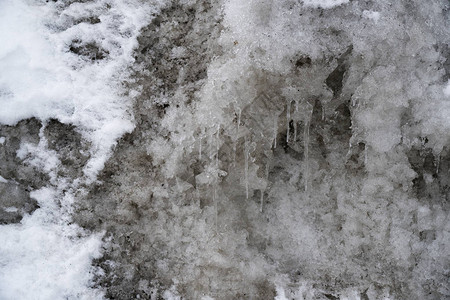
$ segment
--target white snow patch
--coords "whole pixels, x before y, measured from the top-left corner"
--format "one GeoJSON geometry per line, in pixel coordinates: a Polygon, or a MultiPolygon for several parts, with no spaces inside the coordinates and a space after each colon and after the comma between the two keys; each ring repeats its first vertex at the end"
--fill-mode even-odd
{"type": "Polygon", "coordinates": [[[277,285],[276,288],[276,292],[277,294],[275,298],[273,299],[276,300],[286,300],[288,299],[285,294],[284,289],[280,286],[277,285]]]}
{"type": "Polygon", "coordinates": [[[57,195],[53,189],[45,188],[32,194],[42,208],[35,211],[32,216],[26,215],[20,224],[0,226],[0,235],[2,243],[0,243],[0,299],[14,299],[103,299],[103,292],[89,287],[91,281],[96,271],[91,265],[91,259],[100,257],[101,234],[86,236],[77,225],[68,225],[64,221],[57,223],[62,217],[54,201],[57,195]]]}
{"type": "Polygon", "coordinates": [[[6,183],[9,181],[4,178],[5,177],[0,176],[0,182],[2,183],[6,183]]]}
{"type": "MultiPolygon", "coordinates": [[[[120,84],[129,77],[128,66],[134,62],[133,52],[140,29],[148,23],[165,1],[153,1],[150,5],[138,0],[101,0],[83,3],[71,3],[19,0],[2,0],[0,4],[0,77],[0,124],[13,125],[23,119],[35,117],[44,122],[50,118],[58,118],[62,123],[72,123],[91,144],[91,158],[84,170],[85,176],[72,183],[59,176],[60,161],[57,153],[48,149],[42,127],[39,144],[22,143],[17,155],[24,163],[49,174],[51,187],[46,187],[31,193],[41,207],[30,216],[26,215],[19,224],[0,226],[0,299],[103,299],[103,291],[90,287],[96,270],[91,266],[92,259],[101,256],[101,234],[90,235],[75,225],[69,225],[71,206],[76,197],[65,190],[77,190],[82,182],[93,182],[111,153],[111,148],[119,137],[133,129],[133,118],[130,111],[133,90],[126,96],[120,84]],[[102,59],[93,51],[89,47],[99,48],[97,53],[101,53],[102,59]],[[91,18],[98,18],[99,22],[85,22],[91,18]],[[89,49],[84,52],[76,49],[89,49]]],[[[0,144],[4,144],[6,138],[0,137],[0,144]]],[[[7,180],[0,176],[0,183],[7,180]]]]}
{"type": "Polygon", "coordinates": [[[8,207],[4,208],[4,211],[11,213],[17,212],[18,210],[18,208],[14,207],[8,207]]]}
{"type": "Polygon", "coordinates": [[[343,4],[345,4],[349,2],[349,0],[303,0],[303,3],[307,6],[319,8],[319,7],[322,8],[327,9],[342,5],[343,4]]]}
{"type": "Polygon", "coordinates": [[[380,13],[378,12],[366,10],[364,10],[363,13],[363,17],[369,19],[374,20],[376,23],[380,18],[380,13]]]}
{"type": "Polygon", "coordinates": [[[56,118],[65,123],[73,123],[92,144],[92,160],[85,169],[86,176],[93,180],[102,167],[110,152],[111,147],[119,137],[133,129],[133,119],[128,110],[131,104],[130,98],[125,96],[120,84],[128,75],[127,66],[134,61],[132,54],[140,28],[148,23],[152,14],[159,6],[144,5],[138,1],[111,1],[102,0],[89,3],[75,3],[65,8],[60,8],[58,3],[30,3],[26,1],[5,0],[0,3],[0,38],[3,42],[0,48],[0,114],[0,123],[12,125],[25,118],[36,117],[42,120],[56,118]],[[94,45],[104,55],[103,59],[92,60],[90,54],[80,55],[74,53],[73,48],[80,48],[94,45]],[[74,25],[72,19],[84,18],[96,15],[102,22],[94,24],[83,22],[74,25]]]}
{"type": "Polygon", "coordinates": [[[448,80],[447,84],[444,89],[444,94],[446,97],[450,97],[450,80],[448,80]]]}
{"type": "Polygon", "coordinates": [[[5,137],[0,137],[0,144],[3,145],[5,143],[6,139],[5,137]]]}

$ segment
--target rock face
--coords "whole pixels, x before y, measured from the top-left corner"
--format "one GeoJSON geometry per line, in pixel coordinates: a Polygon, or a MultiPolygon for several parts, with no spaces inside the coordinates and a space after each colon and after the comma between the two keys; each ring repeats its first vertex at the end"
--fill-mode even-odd
{"type": "MultiPolygon", "coordinates": [[[[28,193],[47,185],[57,186],[61,195],[73,194],[69,220],[93,233],[105,232],[103,256],[92,261],[99,270],[92,285],[104,291],[107,299],[408,299],[443,299],[450,296],[447,284],[450,252],[449,231],[450,164],[449,47],[448,3],[444,1],[329,1],[239,1],[179,1],[166,2],[140,31],[127,78],[121,82],[133,101],[134,129],[119,139],[95,182],[83,180],[96,143],[74,124],[55,118],[42,121],[33,118],[0,128],[0,137],[6,137],[0,147],[0,175],[8,181],[0,183],[0,224],[16,223],[39,207],[28,193]],[[43,147],[58,158],[58,163],[50,169],[33,161],[33,151],[23,145],[43,147]]],[[[69,51],[92,64],[108,61],[110,53],[95,43],[74,42],[69,51]]],[[[102,18],[87,22],[98,25],[102,18]]]]}

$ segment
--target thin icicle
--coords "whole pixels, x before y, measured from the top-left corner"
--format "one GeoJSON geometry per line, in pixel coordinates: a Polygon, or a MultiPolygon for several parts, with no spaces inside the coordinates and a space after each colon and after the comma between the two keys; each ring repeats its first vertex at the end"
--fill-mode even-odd
{"type": "Polygon", "coordinates": [[[368,145],[365,145],[364,154],[364,165],[367,165],[368,157],[368,145]]]}
{"type": "Polygon", "coordinates": [[[218,126],[216,138],[216,167],[218,170],[219,162],[219,145],[220,139],[219,141],[220,135],[220,123],[218,126]]]}
{"type": "MultiPolygon", "coordinates": [[[[260,212],[263,212],[264,194],[264,193],[267,188],[267,184],[265,188],[260,190],[261,193],[260,198],[260,212]]],[[[266,182],[268,182],[269,172],[270,164],[270,160],[268,159],[265,166],[265,178],[266,182]]]]}
{"type": "Polygon", "coordinates": [[[308,188],[309,168],[309,150],[310,130],[310,125],[312,110],[310,111],[305,119],[304,130],[304,161],[305,167],[304,176],[305,192],[308,192],[308,188]]]}
{"type": "Polygon", "coordinates": [[[326,119],[325,118],[325,109],[323,105],[322,107],[322,120],[326,119]]]}
{"type": "Polygon", "coordinates": [[[239,133],[241,118],[241,109],[239,107],[237,108],[238,114],[237,127],[236,138],[236,140],[239,133]]]}
{"type": "Polygon", "coordinates": [[[202,138],[200,135],[199,144],[199,160],[203,159],[202,158],[202,138]]]}
{"type": "Polygon", "coordinates": [[[239,107],[235,110],[237,110],[237,115],[238,117],[237,122],[236,133],[233,142],[233,166],[235,165],[236,161],[236,153],[237,143],[239,136],[240,123],[241,117],[241,110],[239,107]]]}
{"type": "Polygon", "coordinates": [[[232,165],[234,166],[236,162],[236,152],[237,144],[237,140],[233,142],[233,163],[232,165]]]}
{"type": "Polygon", "coordinates": [[[287,106],[286,112],[287,124],[287,131],[286,142],[289,143],[290,126],[289,123],[290,125],[291,115],[290,113],[291,109],[291,102],[289,99],[287,106]]]}
{"type": "Polygon", "coordinates": [[[440,165],[441,156],[440,153],[437,157],[436,162],[436,174],[438,174],[440,165]]]}
{"type": "Polygon", "coordinates": [[[295,100],[295,117],[293,119],[294,133],[294,137],[293,141],[295,142],[297,139],[297,125],[298,117],[299,105],[299,101],[297,100],[295,100]]]}
{"type": "Polygon", "coordinates": [[[248,176],[249,160],[249,151],[250,153],[249,144],[247,138],[245,138],[244,152],[245,162],[244,176],[246,192],[246,199],[250,198],[249,197],[249,180],[248,176]]]}
{"type": "Polygon", "coordinates": [[[209,136],[209,157],[212,162],[213,159],[215,154],[214,139],[214,134],[211,129],[211,132],[209,136]]]}
{"type": "Polygon", "coordinates": [[[199,160],[203,159],[202,158],[202,142],[205,132],[205,128],[202,128],[200,135],[199,142],[199,160]]]}
{"type": "Polygon", "coordinates": [[[263,210],[263,205],[264,195],[264,191],[262,188],[260,191],[261,195],[260,196],[260,211],[262,214],[263,210]]]}
{"type": "Polygon", "coordinates": [[[217,181],[214,186],[213,197],[214,208],[215,218],[215,227],[217,233],[218,225],[218,213],[217,196],[217,181]]]}
{"type": "Polygon", "coordinates": [[[274,128],[273,145],[274,150],[277,146],[277,140],[278,124],[278,117],[277,115],[274,119],[274,128]]]}
{"type": "Polygon", "coordinates": [[[297,122],[295,119],[293,123],[294,129],[294,136],[293,141],[294,143],[297,139],[297,122]]]}

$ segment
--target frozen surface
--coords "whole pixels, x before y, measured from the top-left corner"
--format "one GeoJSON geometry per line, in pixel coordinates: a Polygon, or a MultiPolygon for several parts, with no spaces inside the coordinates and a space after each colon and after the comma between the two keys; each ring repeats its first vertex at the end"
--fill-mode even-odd
{"type": "MultiPolygon", "coordinates": [[[[21,161],[26,168],[33,169],[48,177],[42,188],[32,188],[37,179],[28,173],[29,180],[11,177],[11,173],[2,174],[9,179],[0,176],[1,192],[0,197],[2,224],[13,218],[21,220],[20,224],[0,225],[0,299],[102,299],[104,293],[99,289],[91,288],[96,269],[91,266],[92,259],[100,257],[100,250],[102,233],[89,234],[69,220],[74,194],[81,192],[81,185],[97,180],[96,176],[111,153],[111,148],[119,137],[133,129],[133,118],[129,111],[134,90],[124,90],[122,84],[129,75],[127,69],[134,60],[132,55],[139,29],[149,21],[161,4],[157,2],[144,4],[138,1],[91,1],[86,3],[73,1],[18,1],[6,0],[0,3],[0,118],[3,130],[16,125],[19,121],[33,117],[43,122],[38,143],[26,141],[29,131],[22,131],[23,136],[0,136],[0,151],[4,154],[16,145],[18,139],[22,141],[14,159],[21,161]],[[47,147],[47,140],[44,135],[44,127],[50,119],[74,126],[89,146],[85,155],[89,157],[78,179],[61,172],[66,161],[60,161],[61,154],[47,147]],[[25,203],[25,192],[16,193],[24,184],[26,190],[33,190],[31,197],[40,207],[31,215],[15,216],[19,213],[30,212],[30,204],[25,203]],[[7,203],[17,203],[25,208],[7,207],[7,203]]],[[[1,164],[8,170],[7,154],[1,164]]]]}
{"type": "MultiPolygon", "coordinates": [[[[0,295],[1,299],[103,299],[103,291],[90,288],[95,271],[91,265],[92,259],[100,257],[101,235],[80,236],[81,229],[74,225],[68,227],[66,223],[54,224],[61,216],[57,214],[58,208],[54,205],[49,207],[42,207],[31,216],[23,218],[21,224],[11,225],[4,225],[0,227],[0,234],[2,241],[0,248],[0,295]]],[[[42,195],[37,196],[39,203],[52,201],[54,196],[48,194],[49,191],[37,191],[42,195]]]]}
{"type": "Polygon", "coordinates": [[[0,298],[85,299],[107,298],[122,299],[444,299],[450,297],[448,285],[450,248],[450,135],[449,4],[445,1],[252,0],[180,1],[14,1],[0,1],[0,39],[5,42],[0,47],[0,177],[0,238],[5,241],[0,247],[0,298]]]}
{"type": "Polygon", "coordinates": [[[74,124],[93,145],[91,149],[93,156],[85,169],[85,174],[93,180],[97,172],[102,168],[111,146],[119,137],[133,128],[132,117],[129,112],[130,102],[125,95],[133,94],[132,90],[125,91],[120,84],[127,78],[127,68],[133,61],[132,53],[140,27],[146,24],[157,7],[157,1],[153,5],[144,5],[138,1],[117,1],[112,4],[108,1],[98,1],[83,3],[64,1],[53,3],[41,1],[15,1],[5,0],[0,3],[0,37],[3,42],[0,51],[0,106],[0,123],[12,125],[25,118],[36,117],[41,120],[56,118],[65,123],[74,124]]]}

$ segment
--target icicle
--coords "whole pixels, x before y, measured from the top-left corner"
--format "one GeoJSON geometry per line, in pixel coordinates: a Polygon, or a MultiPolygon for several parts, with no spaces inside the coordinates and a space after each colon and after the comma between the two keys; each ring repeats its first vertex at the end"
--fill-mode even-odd
{"type": "Polygon", "coordinates": [[[366,143],[364,151],[364,165],[367,165],[368,157],[368,146],[366,143]]]}
{"type": "Polygon", "coordinates": [[[290,109],[291,111],[291,102],[289,99],[287,106],[286,112],[287,124],[287,131],[286,142],[289,143],[289,136],[290,132],[289,127],[291,126],[289,126],[291,118],[290,109]]]}
{"type": "Polygon", "coordinates": [[[307,114],[309,115],[305,117],[304,132],[304,161],[305,167],[304,176],[305,192],[308,192],[308,187],[309,167],[309,149],[310,129],[310,125],[312,110],[307,114]]]}
{"type": "Polygon", "coordinates": [[[217,182],[214,186],[213,197],[214,208],[215,218],[215,227],[217,233],[218,225],[218,213],[217,196],[217,182]]]}
{"type": "Polygon", "coordinates": [[[237,143],[239,136],[240,123],[241,117],[241,110],[239,107],[237,108],[238,116],[237,123],[236,134],[234,138],[233,145],[233,165],[235,165],[236,159],[236,153],[237,143]]]}
{"type": "Polygon", "coordinates": [[[214,144],[214,134],[212,131],[209,136],[209,157],[211,161],[214,157],[215,151],[214,153],[215,148],[213,144],[214,144]]]}
{"type": "Polygon", "coordinates": [[[295,142],[297,139],[297,122],[298,121],[294,120],[294,125],[293,123],[294,127],[294,136],[293,141],[295,142]]]}
{"type": "Polygon", "coordinates": [[[325,118],[325,109],[323,105],[322,107],[322,120],[326,119],[325,118]]]}
{"type": "Polygon", "coordinates": [[[438,174],[439,170],[440,163],[441,157],[440,153],[437,157],[436,162],[436,174],[438,174]]]}
{"type": "Polygon", "coordinates": [[[237,108],[238,114],[237,127],[236,138],[236,140],[239,133],[240,126],[241,114],[241,110],[239,107],[237,108]]]}
{"type": "Polygon", "coordinates": [[[201,130],[199,142],[199,160],[203,159],[202,158],[202,146],[203,138],[205,134],[205,128],[202,128],[201,130]]]}
{"type": "Polygon", "coordinates": [[[248,176],[249,160],[249,151],[250,153],[249,144],[247,138],[245,138],[244,153],[245,161],[245,165],[244,176],[246,191],[246,199],[250,198],[249,197],[249,180],[248,176]]]}
{"type": "Polygon", "coordinates": [[[205,134],[205,128],[202,128],[201,131],[199,141],[199,160],[203,159],[202,158],[202,144],[203,138],[205,134]]]}
{"type": "Polygon", "coordinates": [[[199,208],[200,208],[201,198],[200,190],[196,185],[196,191],[197,199],[198,203],[197,203],[199,208]]]}
{"type": "Polygon", "coordinates": [[[236,139],[233,143],[233,166],[235,165],[236,161],[236,151],[237,145],[237,141],[236,139]]]}
{"type": "Polygon", "coordinates": [[[274,130],[273,145],[274,150],[277,146],[277,140],[278,124],[278,117],[277,115],[274,119],[274,130]]]}
{"type": "Polygon", "coordinates": [[[293,119],[294,133],[294,137],[293,141],[295,142],[297,139],[297,133],[298,117],[299,105],[299,101],[297,100],[295,100],[295,115],[293,119]]]}
{"type": "Polygon", "coordinates": [[[262,214],[263,210],[263,205],[264,195],[264,191],[262,188],[260,191],[261,195],[260,196],[260,211],[262,214]]]}
{"type": "Polygon", "coordinates": [[[219,145],[220,129],[220,123],[218,126],[216,140],[216,167],[218,170],[219,160],[219,145]]]}

